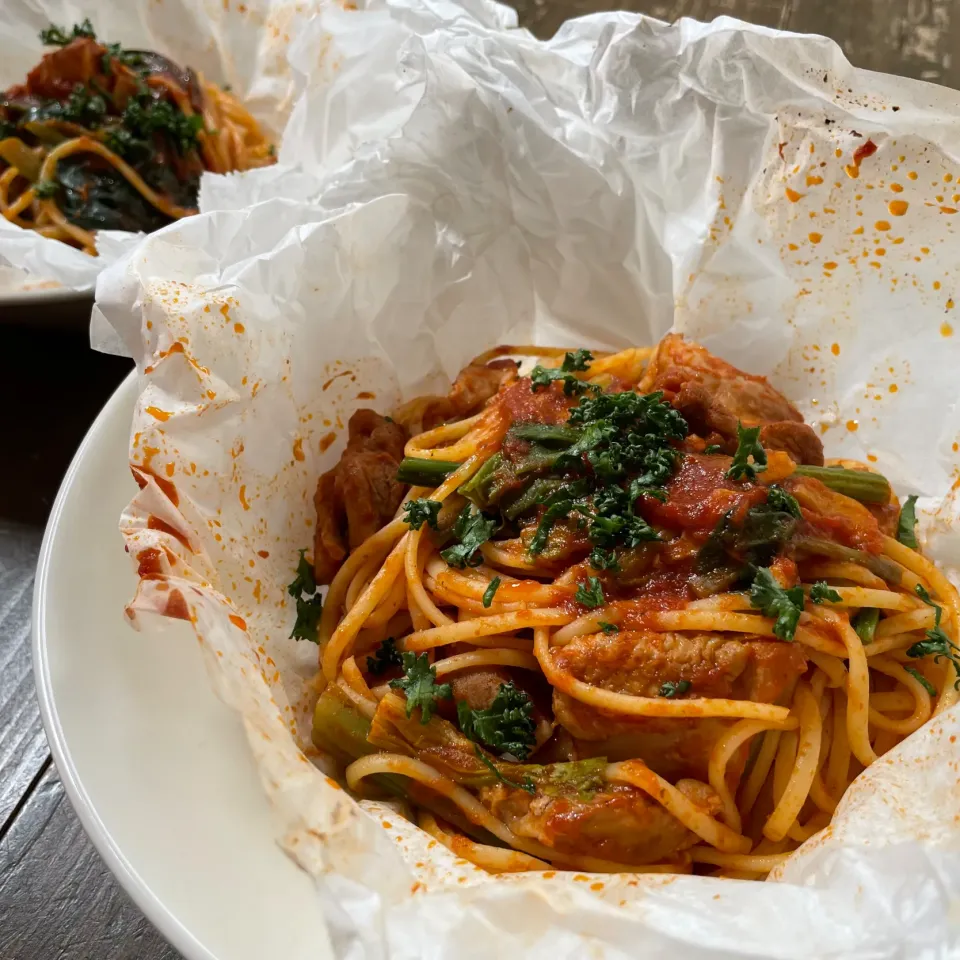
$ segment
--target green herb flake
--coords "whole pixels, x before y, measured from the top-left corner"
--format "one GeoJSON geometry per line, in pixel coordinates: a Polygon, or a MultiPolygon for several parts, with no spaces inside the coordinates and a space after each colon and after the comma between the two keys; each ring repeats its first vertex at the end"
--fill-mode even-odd
{"type": "Polygon", "coordinates": [[[492,537],[499,527],[499,521],[495,518],[490,518],[478,511],[469,503],[463,508],[453,527],[453,534],[458,543],[441,551],[440,555],[448,565],[461,569],[470,566],[478,566],[482,561],[480,547],[492,537]]]}
{"type": "Polygon", "coordinates": [[[412,530],[420,530],[425,521],[431,529],[438,530],[437,517],[442,506],[441,502],[423,498],[408,500],[404,505],[404,518],[412,530]]]}
{"type": "Polygon", "coordinates": [[[795,633],[804,604],[804,595],[801,587],[797,586],[786,589],[780,586],[769,568],[760,567],[756,571],[749,597],[751,606],[760,610],[766,616],[774,619],[773,634],[780,639],[791,643],[794,639],[795,633]]]}
{"type": "Polygon", "coordinates": [[[36,196],[40,199],[49,199],[56,195],[59,188],[58,184],[52,180],[42,180],[34,184],[33,188],[36,196]]]}
{"type": "Polygon", "coordinates": [[[501,584],[501,578],[496,575],[490,582],[483,594],[482,599],[482,604],[484,608],[489,608],[492,604],[495,595],[501,584]]]}
{"type": "Polygon", "coordinates": [[[396,646],[396,640],[392,637],[388,637],[381,642],[374,655],[366,658],[368,672],[374,676],[379,676],[394,667],[402,667],[402,660],[401,655],[396,646]]]}
{"type": "Polygon", "coordinates": [[[933,656],[935,664],[944,658],[950,661],[957,676],[954,686],[960,689],[960,648],[951,641],[941,627],[942,607],[933,601],[929,593],[921,584],[916,584],[915,592],[924,602],[935,610],[935,626],[925,632],[925,639],[914,644],[906,650],[907,657],[916,658],[933,656]]]}
{"type": "Polygon", "coordinates": [[[308,640],[318,644],[318,627],[322,609],[322,600],[315,581],[313,567],[306,559],[306,550],[300,550],[298,563],[295,576],[287,588],[288,594],[296,600],[296,620],[289,638],[297,640],[308,640]]]}
{"type": "Polygon", "coordinates": [[[759,441],[760,426],[745,428],[738,420],[737,431],[738,445],[731,467],[726,473],[727,478],[733,480],[755,480],[758,474],[766,469],[767,461],[767,455],[759,441]]]}
{"type": "Polygon", "coordinates": [[[81,23],[73,26],[69,34],[63,28],[51,23],[48,27],[39,33],[39,39],[44,46],[64,46],[76,39],[81,37],[96,40],[96,34],[89,18],[85,18],[81,23]]]}
{"type": "Polygon", "coordinates": [[[604,594],[601,582],[597,577],[589,576],[587,585],[580,584],[577,589],[574,599],[578,603],[589,608],[594,609],[603,606],[605,602],[604,594]]]}
{"type": "Polygon", "coordinates": [[[472,709],[468,703],[462,700],[457,703],[458,723],[463,734],[473,741],[485,744],[502,754],[508,754],[520,760],[525,760],[535,743],[535,723],[532,718],[533,702],[525,691],[519,689],[511,682],[501,684],[496,695],[487,709],[472,709]]]}
{"type": "Polygon", "coordinates": [[[900,543],[914,550],[919,549],[916,534],[917,519],[916,514],[916,503],[918,498],[915,494],[907,497],[901,509],[899,517],[896,538],[900,543]]]}
{"type": "Polygon", "coordinates": [[[833,603],[837,603],[841,602],[841,596],[836,590],[832,588],[824,581],[816,581],[811,585],[810,592],[810,598],[813,603],[817,604],[821,604],[825,602],[833,603]]]}
{"type": "Polygon", "coordinates": [[[610,635],[619,633],[620,629],[618,625],[605,621],[599,621],[598,625],[604,634],[610,635]]]}
{"type": "Polygon", "coordinates": [[[430,664],[427,652],[418,655],[414,652],[403,652],[402,657],[402,665],[404,669],[404,676],[390,681],[390,687],[404,691],[406,698],[406,714],[409,719],[415,708],[420,707],[420,722],[424,725],[428,724],[436,708],[437,701],[452,699],[452,689],[450,683],[436,684],[436,669],[430,664]]]}
{"type": "Polygon", "coordinates": [[[513,781],[504,776],[493,762],[481,751],[479,747],[475,743],[474,751],[478,759],[493,772],[498,781],[509,787],[523,790],[534,796],[536,789],[533,780],[526,776],[522,782],[513,781]]]}
{"type": "Polygon", "coordinates": [[[796,519],[802,519],[799,503],[795,498],[781,487],[777,485],[771,485],[767,490],[767,505],[772,509],[776,511],[786,513],[792,516],[796,519]]]}
{"type": "Polygon", "coordinates": [[[669,681],[663,683],[660,687],[658,692],[658,696],[666,698],[673,698],[681,696],[690,690],[692,685],[690,681],[686,680],[681,680],[677,682],[669,681]]]}

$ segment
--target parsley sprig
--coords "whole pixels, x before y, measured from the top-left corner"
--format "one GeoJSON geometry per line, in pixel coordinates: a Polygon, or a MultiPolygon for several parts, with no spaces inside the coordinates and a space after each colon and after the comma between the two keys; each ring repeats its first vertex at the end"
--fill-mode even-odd
{"type": "Polygon", "coordinates": [[[441,551],[440,555],[448,565],[461,569],[470,566],[478,566],[482,561],[480,547],[491,538],[501,525],[496,518],[492,518],[479,511],[471,504],[466,504],[459,514],[453,528],[453,536],[459,542],[441,551]]]}
{"type": "Polygon", "coordinates": [[[804,604],[804,595],[802,587],[783,588],[777,581],[769,568],[761,567],[756,570],[749,597],[751,606],[759,609],[766,616],[774,619],[773,634],[781,640],[792,642],[804,604]]]}
{"type": "Polygon", "coordinates": [[[919,548],[916,534],[917,519],[916,514],[916,504],[918,496],[912,495],[907,497],[901,509],[898,524],[896,539],[904,545],[915,550],[919,548]]]}
{"type": "Polygon", "coordinates": [[[46,28],[40,31],[39,36],[41,43],[47,46],[65,46],[75,39],[82,37],[95,40],[96,36],[93,26],[89,18],[85,18],[80,24],[74,24],[69,33],[64,28],[52,23],[46,28]]]}
{"type": "Polygon", "coordinates": [[[737,429],[738,444],[731,466],[726,473],[727,478],[733,480],[755,480],[758,474],[766,469],[767,463],[767,455],[759,440],[760,426],[745,428],[738,420],[737,429]]]}
{"type": "Polygon", "coordinates": [[[423,498],[408,500],[404,505],[404,518],[412,530],[420,530],[425,521],[431,529],[438,529],[437,518],[442,505],[441,502],[423,498]]]}
{"type": "Polygon", "coordinates": [[[402,660],[401,655],[396,646],[396,641],[394,637],[389,637],[383,640],[373,655],[366,658],[368,672],[372,675],[379,676],[394,667],[402,666],[402,660]]]}
{"type": "Polygon", "coordinates": [[[603,587],[598,577],[589,576],[587,585],[579,584],[574,598],[576,602],[591,609],[595,609],[604,605],[605,601],[603,587]]]}
{"type": "Polygon", "coordinates": [[[925,639],[913,644],[906,652],[908,657],[915,658],[933,656],[935,664],[944,658],[950,661],[958,678],[954,683],[955,689],[960,687],[960,648],[950,640],[941,627],[942,607],[931,599],[929,592],[920,584],[916,584],[915,592],[924,602],[935,610],[935,626],[925,632],[925,639]]]}
{"type": "Polygon", "coordinates": [[[535,742],[535,724],[532,718],[533,702],[525,691],[518,689],[511,681],[501,684],[490,706],[485,709],[474,709],[463,699],[457,703],[458,720],[461,731],[471,740],[487,745],[502,754],[508,754],[519,760],[525,760],[535,742]]]}
{"type": "Polygon", "coordinates": [[[313,567],[305,558],[306,550],[300,550],[298,563],[295,577],[288,586],[288,594],[296,600],[296,620],[289,638],[297,640],[307,640],[318,643],[318,627],[322,609],[322,600],[315,581],[313,567]]]}
{"type": "Polygon", "coordinates": [[[564,393],[568,396],[580,395],[590,390],[595,391],[599,389],[583,382],[573,375],[576,372],[586,371],[593,359],[593,355],[587,350],[583,349],[566,353],[560,369],[548,368],[538,365],[531,371],[531,391],[536,392],[539,387],[549,387],[554,381],[562,381],[564,393]]]}
{"type": "Polygon", "coordinates": [[[658,696],[671,699],[682,695],[689,691],[692,685],[690,681],[686,680],[681,680],[677,682],[667,681],[660,685],[658,696]]]}
{"type": "Polygon", "coordinates": [[[402,657],[402,665],[404,669],[404,676],[390,681],[390,688],[402,690],[406,697],[406,714],[409,719],[415,708],[420,708],[420,723],[427,725],[436,709],[436,701],[452,699],[452,689],[450,683],[436,684],[436,669],[430,664],[427,652],[418,655],[414,652],[403,652],[402,657]]]}

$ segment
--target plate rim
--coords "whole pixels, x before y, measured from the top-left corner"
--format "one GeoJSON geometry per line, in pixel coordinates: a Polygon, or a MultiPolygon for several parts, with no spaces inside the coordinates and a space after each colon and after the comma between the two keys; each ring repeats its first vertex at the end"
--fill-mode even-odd
{"type": "Polygon", "coordinates": [[[31,621],[31,648],[35,684],[41,719],[51,754],[68,797],[86,834],[122,888],[166,940],[188,960],[218,960],[163,903],[124,855],[100,817],[82,783],[66,742],[54,699],[46,640],[46,605],[50,600],[49,581],[53,540],[82,462],[101,433],[110,414],[135,387],[138,373],[134,368],[113,392],[86,433],[63,478],[45,527],[35,575],[31,621]]]}

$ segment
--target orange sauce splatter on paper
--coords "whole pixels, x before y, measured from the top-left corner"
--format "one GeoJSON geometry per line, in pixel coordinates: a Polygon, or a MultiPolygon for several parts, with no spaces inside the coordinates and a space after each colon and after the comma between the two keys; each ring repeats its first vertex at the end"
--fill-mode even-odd
{"type": "Polygon", "coordinates": [[[787,198],[790,202],[795,203],[799,201],[804,195],[789,187],[785,188],[785,194],[787,198]]]}
{"type": "Polygon", "coordinates": [[[941,287],[941,282],[937,280],[938,281],[934,281],[932,285],[934,290],[939,290],[941,287]]]}
{"type": "Polygon", "coordinates": [[[825,270],[833,270],[837,268],[838,264],[833,261],[828,261],[823,264],[825,270]]]}
{"type": "Polygon", "coordinates": [[[837,343],[833,343],[830,348],[833,355],[838,357],[840,353],[840,345],[837,343]]]}
{"type": "Polygon", "coordinates": [[[244,510],[249,510],[250,506],[246,498],[246,485],[241,485],[239,489],[239,499],[244,510]]]}
{"type": "Polygon", "coordinates": [[[333,432],[329,432],[322,437],[319,442],[319,448],[321,453],[325,452],[336,440],[336,434],[333,432]]]}
{"type": "Polygon", "coordinates": [[[247,627],[246,623],[243,618],[234,614],[230,614],[228,618],[232,624],[233,624],[243,631],[246,631],[247,627]]]}
{"type": "Polygon", "coordinates": [[[891,215],[896,216],[904,216],[908,210],[909,204],[906,200],[890,200],[888,204],[888,209],[891,215]]]}
{"type": "Polygon", "coordinates": [[[148,406],[145,411],[159,421],[166,422],[172,414],[154,406],[148,406]]]}
{"type": "Polygon", "coordinates": [[[823,183],[823,178],[818,175],[807,175],[806,180],[806,184],[809,186],[813,186],[818,185],[823,183]]]}
{"type": "Polygon", "coordinates": [[[946,206],[940,206],[940,211],[945,214],[954,214],[958,213],[957,208],[946,206]]]}
{"type": "Polygon", "coordinates": [[[857,432],[859,424],[858,421],[851,419],[846,422],[846,429],[851,432],[857,432]]]}
{"type": "Polygon", "coordinates": [[[186,549],[192,552],[192,547],[187,537],[167,522],[155,516],[151,515],[148,519],[147,526],[151,529],[166,533],[178,540],[186,549]]]}
{"type": "Polygon", "coordinates": [[[812,232],[807,236],[811,243],[816,244],[820,243],[823,239],[822,234],[816,232],[812,232]]]}
{"type": "Polygon", "coordinates": [[[895,182],[890,184],[890,188],[893,192],[898,193],[903,192],[904,187],[900,184],[895,182]]]}
{"type": "Polygon", "coordinates": [[[940,328],[940,332],[943,337],[948,337],[952,336],[954,331],[952,326],[948,322],[943,322],[940,328]]]}
{"type": "Polygon", "coordinates": [[[894,383],[890,385],[888,389],[891,394],[894,394],[898,392],[898,385],[894,383]]]}
{"type": "Polygon", "coordinates": [[[304,461],[305,457],[302,446],[302,438],[298,437],[293,444],[293,454],[296,461],[304,461]]]}
{"type": "Polygon", "coordinates": [[[245,332],[245,328],[243,324],[237,321],[234,325],[234,330],[236,334],[241,334],[245,332]]]}
{"type": "Polygon", "coordinates": [[[891,230],[891,225],[889,221],[883,220],[878,220],[874,225],[878,231],[885,232],[891,230]]]}

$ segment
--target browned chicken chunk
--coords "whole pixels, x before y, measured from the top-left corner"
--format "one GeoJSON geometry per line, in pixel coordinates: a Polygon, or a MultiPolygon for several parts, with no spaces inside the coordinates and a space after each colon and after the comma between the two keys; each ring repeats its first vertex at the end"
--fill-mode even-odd
{"type": "Polygon", "coordinates": [[[813,429],[805,423],[799,411],[763,377],[747,374],[709,353],[706,349],[677,335],[668,335],[660,342],[645,376],[645,382],[651,389],[663,391],[666,397],[684,416],[694,433],[720,444],[730,455],[736,451],[738,421],[745,426],[761,426],[760,441],[765,448],[786,451],[796,462],[819,465],[824,463],[822,444],[813,429]]]}
{"type": "Polygon", "coordinates": [[[407,437],[406,431],[398,424],[368,409],[360,409],[350,419],[348,444],[337,465],[320,477],[314,499],[317,517],[314,551],[315,578],[318,584],[329,584],[350,550],[355,548],[392,518],[400,504],[406,487],[395,479],[407,437]]]}
{"type": "Polygon", "coordinates": [[[471,363],[460,372],[447,397],[429,396],[415,399],[401,407],[395,414],[395,419],[406,427],[412,436],[431,429],[449,420],[458,419],[476,414],[499,390],[501,386],[517,376],[517,364],[512,360],[504,358],[491,361],[488,365],[471,363]]]}
{"type": "MultiPolygon", "coordinates": [[[[628,785],[606,784],[590,797],[575,791],[565,796],[554,791],[533,795],[523,790],[499,784],[480,790],[481,801],[517,835],[534,839],[562,854],[593,856],[615,862],[639,865],[668,859],[697,842],[697,837],[643,791],[628,785]]],[[[677,788],[709,815],[716,815],[721,807],[719,799],[708,785],[694,780],[679,780],[677,788]]]]}
{"type": "MultiPolygon", "coordinates": [[[[792,681],[806,670],[806,659],[798,645],[766,640],[740,640],[717,634],[693,635],[639,631],[625,631],[612,635],[596,635],[574,639],[556,653],[557,665],[582,681],[616,692],[640,696],[657,696],[663,683],[690,682],[689,696],[740,699],[774,703],[792,681]]],[[[611,759],[637,755],[663,776],[680,775],[705,776],[711,747],[726,728],[725,720],[687,720],[629,719],[609,714],[576,701],[559,691],[554,691],[554,711],[557,721],[579,740],[603,742],[603,748],[588,748],[588,754],[603,753],[611,759]]]]}

